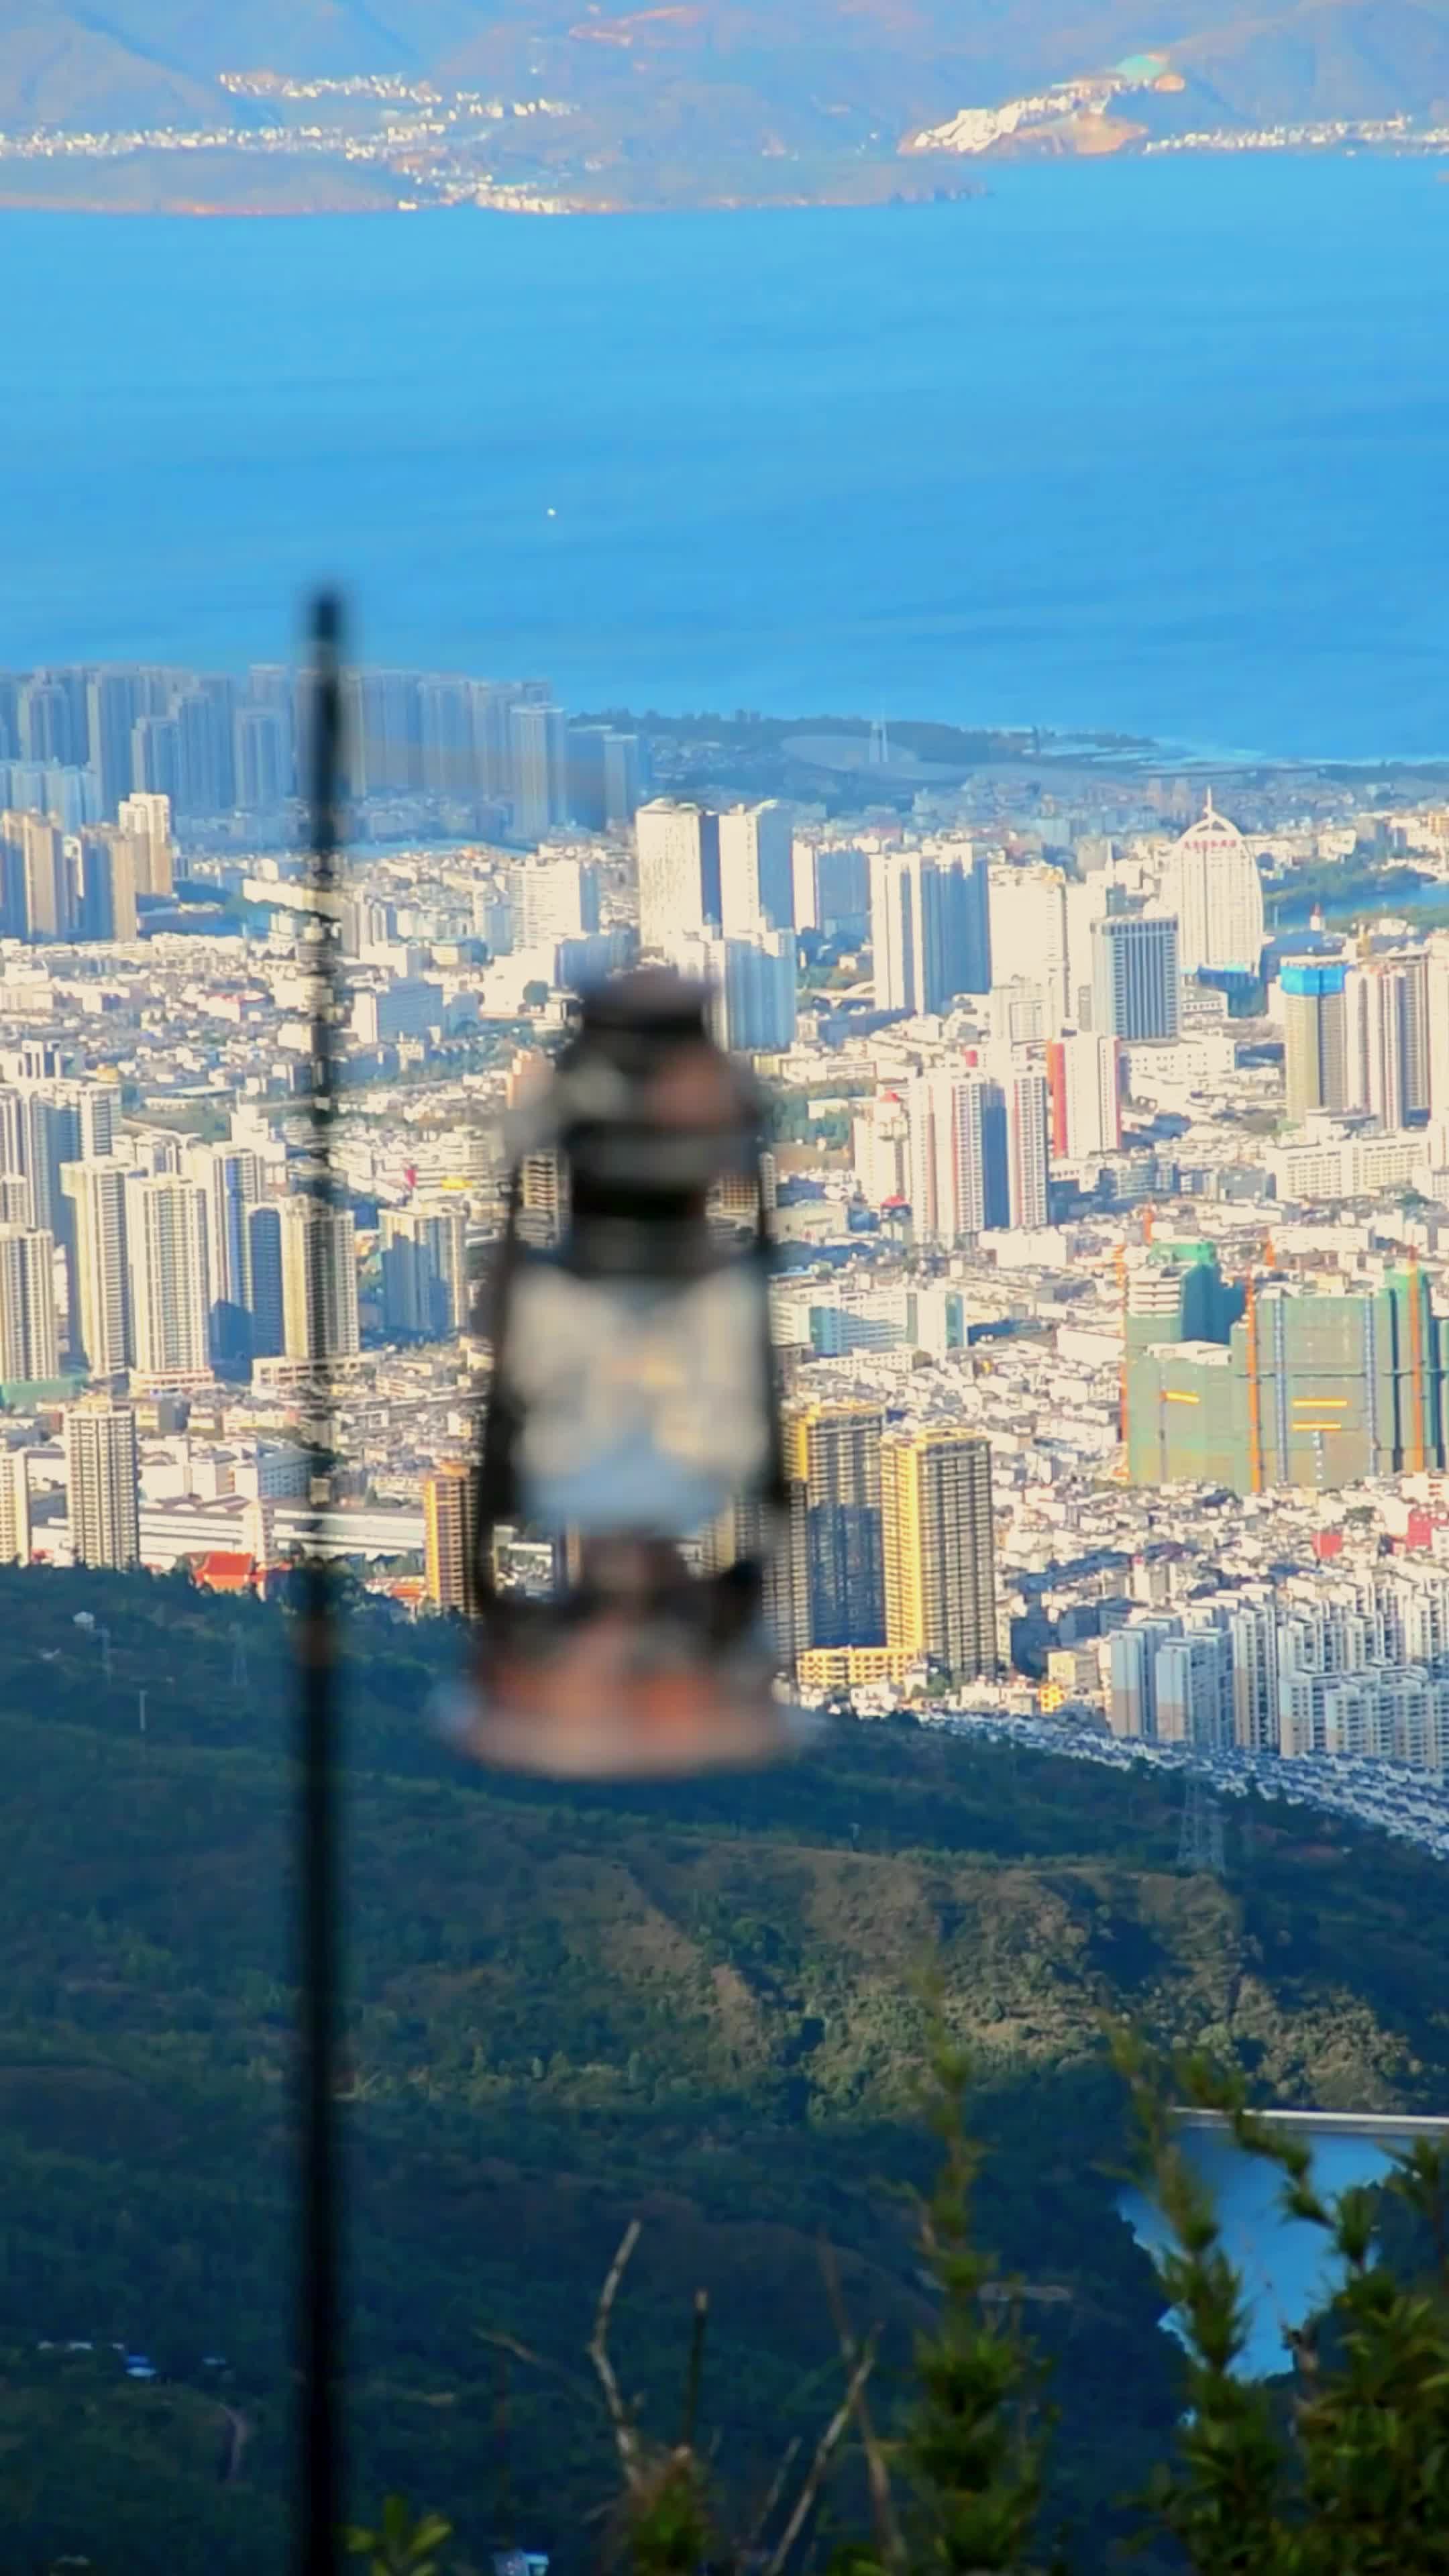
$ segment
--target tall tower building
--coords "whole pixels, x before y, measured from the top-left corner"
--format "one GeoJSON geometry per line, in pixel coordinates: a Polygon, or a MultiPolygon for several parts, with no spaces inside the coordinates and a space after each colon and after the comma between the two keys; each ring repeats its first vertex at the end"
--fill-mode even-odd
{"type": "Polygon", "coordinates": [[[563,710],[553,704],[517,704],[508,711],[512,772],[513,837],[536,843],[567,818],[567,718],[563,710]]]}
{"type": "Polygon", "coordinates": [[[54,1239],[49,1232],[6,1223],[0,1226],[0,1382],[41,1382],[54,1380],[59,1375],[54,1284],[54,1239]]]}
{"type": "Polygon", "coordinates": [[[1348,1102],[1347,967],[1339,960],[1289,960],[1282,965],[1280,980],[1282,987],[1287,1118],[1296,1125],[1318,1110],[1341,1114],[1348,1102]]]}
{"type": "Polygon", "coordinates": [[[784,1424],[785,1473],[789,1482],[803,1489],[811,1646],[882,1644],[885,1640],[880,1463],[883,1409],[869,1404],[811,1404],[787,1411],[784,1424]]]}
{"type": "Polygon", "coordinates": [[[754,805],[742,805],[722,812],[718,818],[721,926],[726,937],[752,939],[765,932],[794,927],[793,832],[790,809],[773,798],[754,805]]]}
{"type": "Polygon", "coordinates": [[[968,850],[951,857],[914,850],[882,850],[870,855],[870,916],[875,998],[879,1010],[940,1014],[961,994],[989,991],[993,977],[986,868],[968,850]]]}
{"type": "Polygon", "coordinates": [[[112,819],[131,788],[131,734],[138,710],[136,674],[123,670],[97,670],[87,684],[89,763],[97,775],[102,815],[112,819]]]}
{"type": "Polygon", "coordinates": [[[247,1209],[247,1228],[250,1283],[250,1346],[253,1358],[280,1355],[284,1347],[284,1312],[280,1208],[275,1203],[263,1202],[247,1209]]]}
{"type": "Polygon", "coordinates": [[[0,1564],[28,1563],[31,1554],[32,1534],[27,1464],[24,1450],[10,1451],[0,1449],[0,1564]]]}
{"type": "Polygon", "coordinates": [[[128,1179],[126,1216],[135,1367],[145,1377],[168,1379],[200,1378],[209,1375],[209,1273],[205,1203],[201,1189],[183,1175],[128,1179]]]}
{"type": "Polygon", "coordinates": [[[77,935],[87,941],[133,941],[137,934],[137,856],[140,846],[133,835],[114,829],[93,828],[80,837],[80,879],[76,926],[77,935]]]}
{"type": "Polygon", "coordinates": [[[1030,1068],[1012,1073],[1007,1090],[1008,1223],[1017,1228],[1037,1228],[1047,1225],[1049,1210],[1050,1152],[1049,1148],[1050,1104],[1048,1077],[1046,1071],[1030,1068]]]}
{"type": "Polygon", "coordinates": [[[914,1077],[906,1090],[910,1134],[911,1204],[918,1240],[950,1244],[1010,1222],[1006,1101],[1002,1085],[978,1075],[960,1076],[945,1070],[914,1077]]]}
{"type": "Polygon", "coordinates": [[[107,1379],[123,1373],[134,1355],[127,1234],[126,1168],[109,1158],[95,1158],[68,1163],[61,1174],[61,1189],[68,1212],[71,1358],[81,1362],[91,1377],[107,1379]]]}
{"type": "Polygon", "coordinates": [[[425,1583],[428,1600],[441,1610],[471,1614],[477,1607],[476,1571],[477,1519],[475,1479],[469,1466],[460,1462],[448,1462],[426,1477],[423,1490],[425,1541],[425,1583]]]}
{"type": "Polygon", "coordinates": [[[1257,975],[1264,945],[1264,907],[1258,865],[1236,826],[1215,811],[1209,789],[1203,815],[1181,836],[1169,858],[1163,892],[1179,923],[1179,970],[1186,976],[1205,968],[1257,975]]]}
{"type": "Polygon", "coordinates": [[[383,1321],[386,1331],[428,1339],[442,1339],[461,1330],[469,1316],[465,1217],[457,1206],[417,1204],[397,1210],[384,1210],[381,1221],[381,1262],[383,1321]]]}
{"type": "Polygon", "coordinates": [[[77,1564],[125,1569],[140,1563],[137,1441],[134,1410],[103,1396],[91,1396],[67,1410],[64,1420],[71,1544],[77,1564]]]}
{"type": "Polygon", "coordinates": [[[1426,1013],[1429,1104],[1432,1118],[1449,1120],[1449,937],[1435,933],[1428,944],[1426,955],[1426,1013]]]}
{"type": "Polygon", "coordinates": [[[331,1209],[317,1197],[303,1196],[284,1200],[280,1206],[284,1347],[289,1357],[323,1362],[356,1355],[360,1347],[354,1220],[349,1211],[331,1209]]]}
{"type": "Polygon", "coordinates": [[[1175,1040],[1179,1033],[1178,925],[1174,916],[1145,914],[1106,914],[1092,925],[1093,967],[1092,1025],[1095,1033],[1137,1043],[1175,1040]]]}
{"type": "Polygon", "coordinates": [[[1049,1022],[1041,1034],[1051,1039],[1076,1015],[1070,988],[1068,940],[1067,882],[1061,870],[1044,861],[1021,866],[992,865],[989,876],[992,988],[1022,977],[1042,984],[1049,1022]]]}
{"type": "Polygon", "coordinates": [[[205,1211],[209,1309],[208,1325],[211,1356],[226,1364],[250,1357],[253,1346],[251,1323],[252,1281],[250,1213],[264,1198],[265,1172],[261,1157],[254,1149],[230,1144],[192,1144],[185,1149],[183,1170],[202,1195],[205,1211]]]}
{"type": "Polygon", "coordinates": [[[174,890],[174,846],[172,836],[172,807],[170,794],[140,788],[121,802],[118,818],[120,827],[144,846],[143,873],[138,874],[137,891],[168,897],[174,890]]]}
{"type": "Polygon", "coordinates": [[[26,814],[21,821],[27,933],[30,939],[63,939],[69,936],[73,925],[70,878],[63,834],[59,825],[37,814],[26,814]]]}
{"type": "Polygon", "coordinates": [[[886,1645],[923,1654],[956,1680],[996,1675],[998,1664],[989,1440],[977,1433],[935,1427],[889,1434],[879,1443],[886,1645]]]}
{"type": "Polygon", "coordinates": [[[707,937],[682,938],[673,942],[668,956],[684,973],[705,983],[713,993],[712,1024],[719,1044],[742,1053],[780,1051],[793,1045],[797,1024],[797,959],[794,933],[762,932],[753,938],[707,937]]]}
{"type": "Polygon", "coordinates": [[[1074,1032],[1047,1046],[1046,1058],[1051,1107],[1051,1147],[1054,1158],[1080,1161],[1121,1151],[1122,1142],[1121,1041],[1089,1032],[1074,1032]]]}
{"type": "Polygon", "coordinates": [[[1373,1115],[1386,1130],[1401,1129],[1409,1116],[1428,1111],[1430,1082],[1429,979],[1427,951],[1415,950],[1363,960],[1348,969],[1344,986],[1346,1107],[1373,1115]]]}
{"type": "Polygon", "coordinates": [[[719,927],[721,910],[719,816],[697,805],[659,798],[638,807],[635,819],[638,871],[640,945],[646,952],[668,957],[679,939],[719,927]]]}

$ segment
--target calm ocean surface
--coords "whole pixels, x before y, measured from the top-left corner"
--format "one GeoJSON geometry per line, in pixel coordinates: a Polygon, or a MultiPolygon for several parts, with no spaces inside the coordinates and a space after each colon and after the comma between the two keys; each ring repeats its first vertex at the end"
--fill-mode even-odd
{"type": "Polygon", "coordinates": [[[105,656],[228,666],[289,651],[300,590],[318,574],[346,577],[369,659],[552,677],[568,703],[876,712],[1138,731],[1209,749],[1362,758],[1449,750],[1449,196],[1433,165],[1362,158],[1164,161],[996,171],[985,201],[911,209],[555,222],[468,214],[299,221],[170,221],[0,214],[0,666],[105,656]]]}

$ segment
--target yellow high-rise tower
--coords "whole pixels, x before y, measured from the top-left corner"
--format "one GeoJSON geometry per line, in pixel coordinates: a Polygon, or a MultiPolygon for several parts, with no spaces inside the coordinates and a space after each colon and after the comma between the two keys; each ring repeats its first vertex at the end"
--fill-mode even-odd
{"type": "Polygon", "coordinates": [[[879,1446],[887,1646],[926,1655],[955,1678],[995,1677],[998,1667],[989,1440],[984,1435],[947,1426],[888,1433],[879,1446]]]}

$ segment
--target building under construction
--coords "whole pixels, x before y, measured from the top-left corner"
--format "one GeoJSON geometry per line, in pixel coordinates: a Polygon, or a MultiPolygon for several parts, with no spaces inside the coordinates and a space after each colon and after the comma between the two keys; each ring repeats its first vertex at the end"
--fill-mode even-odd
{"type": "Polygon", "coordinates": [[[1216,1307],[1211,1283],[1180,1283],[1175,1330],[1165,1285],[1157,1314],[1133,1313],[1130,1294],[1124,1336],[1125,1441],[1128,1481],[1141,1487],[1180,1482],[1223,1486],[1244,1495],[1283,1486],[1327,1490],[1374,1477],[1443,1469],[1446,1463],[1446,1381],[1449,1377],[1449,1322],[1433,1312],[1427,1282],[1412,1261],[1372,1287],[1319,1291],[1276,1280],[1254,1282],[1216,1302],[1219,1331],[1183,1330],[1188,1321],[1216,1307]]]}

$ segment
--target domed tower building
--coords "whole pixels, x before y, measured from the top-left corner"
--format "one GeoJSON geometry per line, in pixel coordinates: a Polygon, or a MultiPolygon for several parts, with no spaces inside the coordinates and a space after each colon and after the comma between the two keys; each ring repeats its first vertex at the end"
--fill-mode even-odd
{"type": "Polygon", "coordinates": [[[1264,939],[1264,907],[1257,861],[1235,824],[1216,811],[1209,789],[1202,816],[1180,837],[1168,859],[1163,891],[1168,907],[1177,914],[1179,926],[1179,971],[1187,976],[1205,968],[1257,975],[1264,939]]]}

